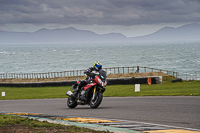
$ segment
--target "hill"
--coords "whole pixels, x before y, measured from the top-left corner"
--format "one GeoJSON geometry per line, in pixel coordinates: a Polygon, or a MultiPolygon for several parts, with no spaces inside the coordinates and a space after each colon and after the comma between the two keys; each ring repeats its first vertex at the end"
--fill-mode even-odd
{"type": "Polygon", "coordinates": [[[144,36],[129,38],[132,41],[187,41],[196,40],[200,40],[200,24],[194,23],[192,24],[190,24],[182,26],[177,28],[169,27],[165,27],[161,29],[154,33],[144,36]]]}
{"type": "Polygon", "coordinates": [[[39,30],[32,33],[28,32],[14,32],[0,31],[0,43],[85,43],[104,42],[122,42],[126,41],[127,37],[119,33],[115,33],[105,34],[99,35],[93,32],[85,30],[79,30],[72,27],[68,27],[70,28],[59,29],[55,29],[51,30],[47,29],[44,28],[39,30]]]}
{"type": "Polygon", "coordinates": [[[95,33],[91,31],[85,30],[79,30],[72,27],[61,29],[60,28],[51,30],[47,29],[44,28],[34,32],[16,32],[0,31],[0,43],[4,44],[7,43],[48,43],[46,44],[53,43],[83,43],[114,42],[126,42],[147,41],[185,41],[196,40],[200,40],[200,24],[194,23],[175,28],[171,27],[165,27],[161,29],[154,33],[148,35],[137,37],[131,37],[127,38],[127,37],[120,33],[98,34],[95,33]]]}

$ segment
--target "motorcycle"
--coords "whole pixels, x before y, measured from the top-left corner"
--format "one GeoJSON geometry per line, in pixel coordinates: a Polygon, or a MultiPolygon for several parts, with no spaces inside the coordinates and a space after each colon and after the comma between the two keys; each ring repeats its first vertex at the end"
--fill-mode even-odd
{"type": "Polygon", "coordinates": [[[106,76],[106,72],[103,70],[101,70],[97,73],[95,73],[86,71],[84,72],[87,76],[91,77],[87,84],[79,91],[78,90],[78,85],[80,84],[81,80],[77,79],[77,83],[71,86],[73,87],[69,88],[73,90],[74,91],[67,91],[66,95],[69,96],[67,100],[67,106],[70,108],[74,108],[78,105],[89,105],[91,109],[92,108],[97,108],[101,103],[103,98],[103,94],[106,88],[107,84],[106,76]],[[87,100],[85,101],[81,100],[80,96],[83,96],[81,95],[85,93],[85,97],[87,100]]]}

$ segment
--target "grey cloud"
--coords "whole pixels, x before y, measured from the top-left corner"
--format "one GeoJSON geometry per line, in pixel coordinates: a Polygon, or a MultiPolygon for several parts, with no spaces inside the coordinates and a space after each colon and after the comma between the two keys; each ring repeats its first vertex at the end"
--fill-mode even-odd
{"type": "Polygon", "coordinates": [[[172,23],[196,22],[200,21],[200,0],[103,0],[99,1],[89,0],[42,0],[0,0],[0,24],[15,23],[45,24],[75,24],[88,25],[92,24],[105,25],[121,25],[128,26],[126,25],[149,24],[172,23]]]}

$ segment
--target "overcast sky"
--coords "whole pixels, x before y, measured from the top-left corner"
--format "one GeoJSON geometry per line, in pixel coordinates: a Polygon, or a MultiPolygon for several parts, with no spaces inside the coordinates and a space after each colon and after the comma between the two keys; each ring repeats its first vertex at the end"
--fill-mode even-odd
{"type": "Polygon", "coordinates": [[[58,28],[62,28],[73,27],[78,29],[89,30],[99,34],[109,33],[113,32],[117,33],[121,33],[128,37],[139,36],[149,34],[154,32],[166,26],[171,27],[177,27],[181,26],[185,24],[194,23],[200,23],[200,0],[0,0],[0,30],[9,31],[24,31],[33,32],[41,28],[53,29],[58,28]]]}

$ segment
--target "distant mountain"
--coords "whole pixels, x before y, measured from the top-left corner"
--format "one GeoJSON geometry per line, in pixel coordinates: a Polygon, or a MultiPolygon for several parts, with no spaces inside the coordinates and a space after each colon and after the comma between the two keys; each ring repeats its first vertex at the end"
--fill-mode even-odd
{"type": "Polygon", "coordinates": [[[169,27],[165,27],[161,29],[154,33],[148,35],[137,37],[128,38],[131,40],[129,41],[183,41],[196,40],[200,40],[200,24],[194,23],[192,24],[190,24],[182,26],[177,28],[169,27]]]}
{"type": "Polygon", "coordinates": [[[170,27],[165,27],[161,29],[154,33],[148,35],[137,37],[130,37],[128,38],[120,33],[98,34],[95,33],[87,30],[79,30],[72,27],[61,29],[55,29],[51,30],[47,29],[44,28],[34,32],[33,33],[29,32],[14,32],[0,31],[0,43],[86,43],[107,42],[125,42],[146,41],[177,41],[196,40],[200,40],[200,25],[196,23],[193,23],[176,28],[170,27]]]}
{"type": "Polygon", "coordinates": [[[39,30],[32,33],[26,32],[12,32],[0,31],[0,43],[84,43],[103,42],[125,42],[127,39],[127,37],[119,33],[115,33],[105,34],[100,35],[90,31],[84,30],[79,30],[72,27],[68,27],[70,28],[60,29],[55,29],[51,30],[47,29],[44,28],[39,30]]]}

